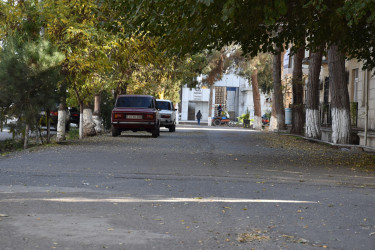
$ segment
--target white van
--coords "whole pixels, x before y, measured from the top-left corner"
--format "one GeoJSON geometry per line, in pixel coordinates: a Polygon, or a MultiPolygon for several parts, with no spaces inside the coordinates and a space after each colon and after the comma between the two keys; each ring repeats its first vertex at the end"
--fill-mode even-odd
{"type": "Polygon", "coordinates": [[[175,109],[172,101],[168,100],[156,99],[157,105],[158,110],[159,108],[160,120],[160,125],[161,127],[165,127],[169,129],[169,132],[175,132],[176,122],[176,109],[175,109]]]}

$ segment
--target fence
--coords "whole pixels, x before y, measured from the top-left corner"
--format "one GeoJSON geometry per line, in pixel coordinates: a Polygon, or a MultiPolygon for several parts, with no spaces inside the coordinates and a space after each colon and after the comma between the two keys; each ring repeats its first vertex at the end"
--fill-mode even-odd
{"type": "MultiPolygon", "coordinates": [[[[320,117],[321,122],[321,126],[325,127],[330,126],[331,126],[332,122],[331,104],[329,103],[321,103],[319,107],[320,117]]],[[[354,128],[356,128],[358,123],[358,102],[351,102],[350,105],[350,112],[351,126],[354,128]]]]}

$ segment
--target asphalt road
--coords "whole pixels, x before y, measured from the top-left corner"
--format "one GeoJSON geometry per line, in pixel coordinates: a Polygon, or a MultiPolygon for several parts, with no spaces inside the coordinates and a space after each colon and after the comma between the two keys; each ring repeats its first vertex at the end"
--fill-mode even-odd
{"type": "Polygon", "coordinates": [[[350,166],[322,165],[307,154],[278,147],[272,147],[264,141],[258,132],[243,129],[179,126],[174,134],[163,130],[159,138],[153,138],[147,133],[124,133],[119,137],[114,138],[104,135],[62,145],[42,148],[25,152],[19,152],[0,158],[0,249],[258,249],[375,249],[375,174],[352,170],[350,166]]]}

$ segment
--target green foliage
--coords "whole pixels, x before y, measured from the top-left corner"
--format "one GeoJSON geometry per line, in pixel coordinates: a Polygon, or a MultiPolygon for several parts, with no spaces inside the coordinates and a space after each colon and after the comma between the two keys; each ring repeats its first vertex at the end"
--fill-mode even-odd
{"type": "Polygon", "coordinates": [[[111,127],[111,113],[114,106],[115,101],[113,96],[112,93],[111,93],[107,91],[103,91],[101,94],[101,102],[100,106],[101,116],[103,120],[103,125],[105,129],[110,129],[111,127]]]}
{"type": "Polygon", "coordinates": [[[2,156],[10,152],[23,149],[23,142],[19,140],[9,139],[4,140],[0,141],[0,152],[1,156],[2,156]]]}
{"type": "Polygon", "coordinates": [[[68,132],[67,136],[67,140],[75,140],[79,139],[79,129],[77,128],[70,128],[70,130],[68,132]]]}
{"type": "Polygon", "coordinates": [[[238,117],[239,122],[242,123],[243,123],[244,120],[250,120],[250,113],[248,109],[245,111],[247,112],[238,117]]]}
{"type": "Polygon", "coordinates": [[[258,72],[258,76],[259,88],[261,91],[262,92],[266,94],[270,94],[273,89],[272,66],[273,68],[272,61],[272,55],[268,54],[269,55],[266,55],[262,62],[262,66],[258,72]]]}
{"type": "Polygon", "coordinates": [[[366,67],[375,68],[374,54],[375,42],[374,36],[375,32],[375,5],[373,1],[353,0],[348,1],[342,0],[335,1],[297,0],[285,0],[265,1],[261,0],[239,1],[232,0],[200,1],[193,0],[179,1],[170,0],[160,1],[154,0],[148,1],[134,0],[132,1],[121,1],[121,10],[118,14],[126,23],[128,30],[161,37],[161,44],[166,48],[172,48],[171,52],[190,53],[199,51],[209,48],[219,49],[226,45],[234,42],[241,45],[244,51],[252,56],[256,55],[260,52],[274,52],[275,45],[282,48],[282,45],[291,43],[296,45],[296,49],[307,41],[307,48],[314,51],[322,45],[331,44],[337,44],[344,53],[364,61],[366,67]]]}
{"type": "Polygon", "coordinates": [[[8,115],[14,116],[19,118],[18,123],[26,123],[33,127],[37,125],[36,117],[42,108],[50,108],[56,103],[57,97],[56,90],[58,81],[60,80],[60,64],[64,57],[48,42],[44,40],[32,42],[21,42],[18,37],[10,37],[3,42],[3,50],[0,54],[0,97],[3,105],[8,108],[8,115]]]}

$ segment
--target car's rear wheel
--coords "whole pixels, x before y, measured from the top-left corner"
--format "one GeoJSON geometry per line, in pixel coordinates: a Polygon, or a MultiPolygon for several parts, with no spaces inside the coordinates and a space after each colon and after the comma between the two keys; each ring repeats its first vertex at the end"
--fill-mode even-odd
{"type": "Polygon", "coordinates": [[[169,127],[169,132],[175,132],[176,125],[174,124],[170,126],[169,127]]]}
{"type": "Polygon", "coordinates": [[[120,135],[121,133],[121,131],[119,129],[112,127],[112,137],[116,137],[120,135]]]}
{"type": "Polygon", "coordinates": [[[152,136],[153,138],[157,138],[160,134],[160,125],[157,125],[152,131],[152,136]]]}

